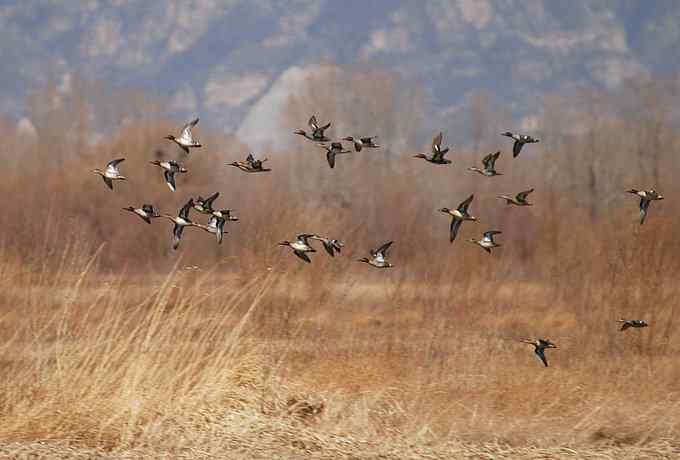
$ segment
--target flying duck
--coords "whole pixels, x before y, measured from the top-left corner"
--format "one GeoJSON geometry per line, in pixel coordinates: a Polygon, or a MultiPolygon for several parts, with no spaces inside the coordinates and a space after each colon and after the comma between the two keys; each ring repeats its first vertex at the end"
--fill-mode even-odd
{"type": "Polygon", "coordinates": [[[177,216],[165,214],[161,216],[169,220],[174,223],[173,234],[173,250],[176,250],[179,246],[182,235],[185,227],[192,226],[198,226],[198,224],[193,223],[189,218],[189,213],[194,204],[193,199],[190,199],[180,210],[177,216]]]}
{"type": "Polygon", "coordinates": [[[144,220],[147,224],[151,224],[151,218],[156,218],[161,216],[155,212],[153,206],[150,204],[143,204],[141,208],[135,208],[131,206],[126,207],[121,209],[134,213],[144,220]]]}
{"type": "Polygon", "coordinates": [[[166,183],[172,192],[176,192],[175,173],[186,173],[189,171],[183,167],[177,162],[173,160],[165,161],[155,160],[149,162],[152,164],[161,167],[163,170],[166,183]]]}
{"type": "Polygon", "coordinates": [[[335,159],[336,155],[350,153],[350,150],[344,150],[342,143],[338,142],[331,142],[330,146],[322,144],[317,144],[321,147],[326,150],[326,157],[330,168],[334,168],[335,164],[335,159]]]}
{"type": "Polygon", "coordinates": [[[557,349],[558,347],[553,343],[549,340],[545,339],[539,339],[535,340],[527,339],[522,339],[521,342],[533,345],[535,354],[539,357],[545,366],[548,367],[548,363],[547,359],[545,355],[545,350],[548,348],[553,348],[557,349]]]}
{"type": "Polygon", "coordinates": [[[443,133],[441,132],[436,136],[434,137],[432,142],[431,149],[431,156],[421,153],[414,155],[414,158],[421,158],[431,163],[436,164],[442,165],[451,163],[451,160],[444,158],[445,154],[449,151],[449,148],[442,149],[441,144],[443,137],[443,133]]]}
{"type": "Polygon", "coordinates": [[[499,150],[498,152],[489,154],[484,157],[482,161],[483,165],[482,169],[475,167],[471,167],[467,170],[478,172],[478,173],[488,177],[503,175],[495,170],[495,163],[499,157],[501,153],[499,150]]]}
{"type": "Polygon", "coordinates": [[[221,210],[213,210],[211,214],[211,215],[225,220],[226,221],[239,221],[239,220],[238,216],[232,215],[233,210],[229,209],[225,209],[221,210]]]}
{"type": "Polygon", "coordinates": [[[180,136],[178,137],[171,135],[166,136],[165,139],[171,140],[175,142],[186,154],[190,153],[190,148],[194,148],[203,147],[200,143],[193,138],[192,132],[192,128],[196,126],[199,121],[199,118],[195,118],[195,119],[185,124],[182,129],[180,136]]]}
{"type": "Polygon", "coordinates": [[[105,170],[98,169],[94,169],[93,172],[99,174],[109,189],[113,190],[113,180],[126,180],[126,177],[120,174],[118,166],[121,162],[125,161],[125,158],[118,158],[120,159],[115,159],[109,162],[105,170]]]}
{"type": "Polygon", "coordinates": [[[662,200],[665,198],[653,189],[651,189],[646,191],[642,190],[631,189],[626,191],[629,193],[634,194],[640,197],[640,202],[639,206],[640,210],[640,225],[644,224],[648,209],[651,201],[658,200],[662,200]]]}
{"type": "Polygon", "coordinates": [[[474,194],[472,194],[458,206],[458,208],[454,210],[450,210],[449,208],[441,208],[439,211],[450,215],[452,218],[450,226],[450,242],[452,243],[455,239],[462,223],[467,220],[472,221],[476,221],[476,218],[468,213],[468,208],[474,198],[474,194]]]}
{"type": "Polygon", "coordinates": [[[249,153],[245,161],[238,161],[230,163],[227,163],[227,165],[236,167],[245,172],[251,173],[264,172],[268,172],[272,170],[267,168],[262,167],[264,162],[268,161],[268,157],[261,160],[255,159],[251,152],[249,153]]]}
{"type": "Polygon", "coordinates": [[[193,209],[200,213],[205,214],[212,214],[214,211],[212,207],[213,202],[219,197],[220,192],[216,192],[205,199],[199,195],[192,205],[193,209]]]}
{"type": "Polygon", "coordinates": [[[346,136],[348,137],[343,138],[344,141],[353,142],[354,146],[356,152],[360,152],[364,148],[380,148],[380,145],[376,144],[374,140],[378,137],[376,136],[357,138],[350,136],[346,136]]]}
{"type": "Polygon", "coordinates": [[[197,224],[196,225],[206,231],[215,234],[219,245],[221,244],[223,239],[223,234],[228,232],[224,232],[224,226],[226,222],[226,218],[216,216],[212,214],[208,221],[207,225],[197,224]]]}
{"type": "Polygon", "coordinates": [[[371,259],[365,257],[358,260],[360,262],[366,263],[376,268],[391,268],[394,266],[385,260],[386,254],[391,245],[392,245],[393,241],[390,241],[385,243],[375,250],[371,249],[370,251],[371,259]]]}
{"type": "Polygon", "coordinates": [[[533,188],[528,190],[520,192],[514,197],[506,195],[499,195],[498,197],[505,200],[507,205],[527,206],[531,206],[534,204],[527,202],[527,196],[535,190],[533,188]]]}
{"type": "Polygon", "coordinates": [[[624,331],[631,327],[634,328],[641,328],[648,327],[648,323],[646,321],[642,320],[630,320],[620,319],[616,321],[622,324],[620,330],[620,331],[624,331]]]}
{"type": "Polygon", "coordinates": [[[311,260],[307,254],[308,253],[312,253],[317,251],[308,243],[308,239],[315,235],[311,234],[300,234],[296,236],[295,241],[291,242],[286,240],[279,243],[279,245],[283,246],[287,246],[291,248],[296,256],[302,260],[307,263],[311,263],[311,260]]]}
{"type": "Polygon", "coordinates": [[[319,126],[316,119],[315,114],[309,119],[308,124],[310,128],[310,132],[308,133],[303,130],[294,131],[294,133],[302,136],[310,140],[317,142],[328,142],[332,140],[325,136],[324,131],[331,126],[330,122],[323,126],[319,126]]]}
{"type": "Polygon", "coordinates": [[[520,153],[524,144],[535,143],[540,142],[540,139],[527,135],[521,134],[517,134],[510,132],[506,132],[501,134],[514,140],[513,151],[513,158],[517,157],[520,153]]]}
{"type": "Polygon", "coordinates": [[[344,247],[344,243],[338,240],[325,238],[317,235],[314,235],[309,238],[319,241],[321,241],[327,253],[332,257],[334,257],[335,252],[340,253],[342,248],[344,247]]]}
{"type": "Polygon", "coordinates": [[[494,235],[500,234],[503,232],[494,230],[491,230],[483,233],[483,237],[480,241],[473,238],[469,240],[469,241],[478,245],[487,252],[491,254],[491,249],[497,247],[502,246],[494,241],[494,235]]]}

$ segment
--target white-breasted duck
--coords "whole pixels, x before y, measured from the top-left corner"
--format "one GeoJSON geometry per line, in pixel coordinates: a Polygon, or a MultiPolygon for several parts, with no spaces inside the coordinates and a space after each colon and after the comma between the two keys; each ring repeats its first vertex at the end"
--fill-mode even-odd
{"type": "Polygon", "coordinates": [[[105,170],[98,169],[94,169],[93,172],[99,174],[109,189],[113,190],[113,180],[126,180],[126,177],[120,174],[118,166],[121,162],[125,161],[125,158],[118,158],[120,159],[115,159],[107,163],[107,166],[105,170]]]}
{"type": "Polygon", "coordinates": [[[370,251],[371,259],[365,257],[357,260],[360,262],[362,262],[376,268],[391,268],[394,266],[392,264],[386,261],[387,252],[393,243],[393,241],[390,241],[383,244],[377,249],[373,250],[372,248],[370,251]]]}
{"type": "Polygon", "coordinates": [[[330,122],[320,127],[314,114],[308,121],[308,126],[311,128],[309,133],[303,130],[297,130],[293,132],[310,140],[317,142],[328,142],[332,140],[324,135],[324,131],[331,126],[330,122]]]}
{"type": "Polygon", "coordinates": [[[421,153],[414,155],[414,158],[420,158],[425,160],[431,163],[440,165],[451,164],[451,160],[445,158],[446,153],[449,151],[449,148],[442,148],[441,143],[443,139],[443,133],[441,132],[434,137],[432,142],[431,149],[431,154],[428,156],[427,154],[421,153]]]}
{"type": "Polygon", "coordinates": [[[649,206],[651,201],[660,200],[664,199],[663,195],[659,194],[656,190],[652,189],[646,191],[644,190],[630,189],[626,192],[637,195],[640,199],[640,205],[639,203],[640,212],[640,225],[644,224],[649,206]]]}
{"type": "Polygon", "coordinates": [[[193,209],[200,213],[205,214],[211,214],[215,211],[212,207],[213,202],[218,198],[220,194],[219,192],[215,192],[215,193],[206,198],[199,195],[193,202],[193,209]]]}
{"type": "Polygon", "coordinates": [[[212,215],[211,216],[208,221],[207,225],[197,224],[195,225],[208,232],[216,235],[217,240],[218,244],[221,244],[223,239],[223,235],[228,232],[225,231],[224,228],[226,222],[225,218],[212,215]]]}
{"type": "Polygon", "coordinates": [[[456,209],[452,210],[448,208],[441,208],[439,211],[450,215],[452,219],[450,225],[450,243],[454,241],[461,226],[464,221],[476,221],[477,219],[473,216],[469,214],[468,209],[474,198],[474,194],[472,194],[457,207],[456,209]]]}
{"type": "Polygon", "coordinates": [[[175,173],[186,173],[189,171],[181,165],[176,161],[172,160],[165,161],[155,160],[149,163],[158,166],[163,169],[164,177],[165,181],[167,185],[171,191],[175,192],[176,190],[175,173]]]}
{"type": "Polygon", "coordinates": [[[631,327],[634,328],[641,328],[648,327],[648,323],[646,321],[642,320],[627,320],[622,318],[622,319],[617,320],[617,322],[622,323],[620,330],[620,331],[624,331],[631,327]]]}
{"type": "Polygon", "coordinates": [[[312,253],[317,251],[309,244],[308,239],[314,236],[313,234],[297,234],[295,241],[291,242],[286,240],[279,243],[279,245],[283,246],[287,246],[291,248],[296,256],[302,260],[307,263],[311,263],[311,260],[307,254],[308,253],[312,253]]]}
{"type": "Polygon", "coordinates": [[[131,212],[137,215],[142,219],[148,224],[151,224],[151,219],[160,217],[161,216],[154,211],[153,205],[149,204],[143,204],[140,208],[136,208],[132,206],[129,206],[121,209],[131,212]]]}
{"type": "Polygon", "coordinates": [[[525,144],[534,143],[540,142],[540,139],[527,135],[521,134],[517,134],[510,132],[505,132],[501,134],[514,140],[513,151],[513,158],[517,157],[521,153],[522,148],[525,144]]]}
{"type": "Polygon", "coordinates": [[[376,144],[374,140],[378,137],[376,136],[356,138],[349,136],[346,137],[341,140],[352,142],[354,146],[356,152],[360,152],[364,148],[380,148],[380,145],[376,144]]]}
{"type": "Polygon", "coordinates": [[[330,145],[318,144],[321,147],[326,150],[326,155],[327,161],[330,167],[330,168],[334,168],[335,164],[336,155],[341,154],[346,154],[351,152],[344,149],[342,143],[338,142],[332,142],[330,145]]]}
{"type": "Polygon", "coordinates": [[[160,215],[174,223],[173,234],[173,250],[176,250],[179,246],[182,235],[185,227],[196,226],[200,226],[189,219],[189,213],[194,204],[193,199],[190,199],[180,210],[177,217],[167,214],[160,215]]]}
{"type": "Polygon", "coordinates": [[[244,161],[236,161],[231,163],[227,163],[227,165],[236,167],[241,170],[248,173],[268,172],[272,169],[262,167],[264,162],[268,161],[268,158],[266,158],[259,160],[255,158],[250,152],[244,161]]]}
{"type": "Polygon", "coordinates": [[[503,233],[500,231],[494,230],[490,230],[483,233],[483,238],[479,240],[473,238],[469,240],[469,241],[478,245],[487,252],[490,253],[492,248],[500,247],[501,245],[494,241],[494,236],[503,233]]]}
{"type": "Polygon", "coordinates": [[[558,347],[553,343],[549,340],[545,339],[539,339],[535,340],[529,339],[522,339],[521,342],[533,345],[535,354],[538,356],[543,363],[545,367],[548,367],[548,363],[547,359],[545,355],[545,350],[549,348],[553,348],[557,349],[558,347]]]}
{"type": "Polygon", "coordinates": [[[506,200],[506,205],[527,206],[531,206],[534,204],[527,202],[527,196],[535,190],[533,188],[528,190],[520,192],[514,196],[504,195],[500,195],[497,197],[506,200]]]}
{"type": "Polygon", "coordinates": [[[189,154],[191,148],[198,148],[203,146],[199,142],[195,140],[192,134],[192,128],[196,126],[199,122],[199,118],[195,118],[189,122],[184,125],[178,138],[173,135],[169,135],[164,138],[174,141],[186,154],[189,154]]]}
{"type": "Polygon", "coordinates": [[[330,239],[322,237],[318,235],[314,235],[309,239],[313,239],[322,242],[324,248],[328,254],[332,257],[334,257],[335,252],[340,253],[342,248],[344,247],[344,243],[336,239],[330,239]]]}
{"type": "Polygon", "coordinates": [[[488,154],[484,157],[482,161],[483,165],[482,169],[473,166],[468,168],[468,170],[477,172],[482,175],[489,177],[497,176],[502,174],[497,172],[495,168],[495,164],[499,157],[501,153],[500,151],[488,154]]]}

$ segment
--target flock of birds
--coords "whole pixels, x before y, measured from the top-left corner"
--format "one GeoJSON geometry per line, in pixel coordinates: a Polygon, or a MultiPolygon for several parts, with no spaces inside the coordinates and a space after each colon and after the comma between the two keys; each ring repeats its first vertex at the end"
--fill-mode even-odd
{"type": "MultiPolygon", "coordinates": [[[[200,196],[188,200],[176,215],[158,214],[152,204],[144,204],[140,207],[129,206],[122,209],[137,215],[149,225],[154,218],[165,218],[173,223],[173,250],[178,249],[185,227],[196,227],[215,235],[218,243],[222,244],[226,221],[239,221],[231,209],[216,210],[212,205],[219,196],[217,192],[205,198],[200,196]],[[192,210],[209,217],[206,224],[191,221],[189,214],[192,210]]],[[[294,132],[324,149],[329,167],[334,169],[337,156],[352,153],[343,146],[342,141],[350,142],[356,152],[366,149],[376,149],[381,147],[376,142],[377,136],[363,137],[348,136],[334,141],[324,133],[332,124],[320,125],[314,115],[308,121],[309,131],[299,130],[294,132]]],[[[311,263],[310,254],[316,252],[311,240],[321,242],[326,252],[332,257],[341,252],[345,244],[339,240],[308,233],[297,234],[293,241],[281,241],[279,245],[289,247],[295,256],[307,263],[311,263]]],[[[438,210],[450,217],[449,241],[453,243],[463,222],[478,220],[468,212],[475,195],[472,194],[454,209],[442,208],[438,210]]],[[[436,165],[449,165],[452,161],[445,157],[450,148],[442,148],[443,135],[440,131],[433,139],[430,152],[417,154],[413,156],[436,165]]],[[[164,138],[173,141],[187,156],[192,149],[202,147],[194,137],[191,130],[200,120],[196,118],[184,125],[179,136],[169,135],[164,138]]],[[[394,267],[387,259],[387,254],[393,242],[389,241],[369,251],[370,256],[357,260],[375,268],[384,269],[394,267]]],[[[172,192],[176,191],[175,175],[188,172],[179,162],[172,160],[162,161],[156,160],[149,163],[161,168],[167,185],[172,192]]],[[[94,169],[95,173],[99,174],[108,188],[113,190],[113,182],[127,180],[118,167],[126,158],[118,158],[109,162],[104,170],[94,169]]],[[[651,202],[664,199],[656,190],[641,190],[631,189],[626,191],[639,197],[640,224],[644,223],[651,202]]],[[[257,159],[250,153],[244,161],[238,161],[226,164],[247,173],[260,173],[272,171],[263,165],[268,159],[257,159]]],[[[498,151],[487,155],[482,159],[482,168],[472,167],[467,169],[487,177],[503,175],[496,171],[495,164],[502,153],[498,151]]],[[[519,155],[526,144],[537,143],[541,140],[528,135],[506,132],[501,134],[513,140],[513,159],[519,155]]],[[[548,339],[522,339],[521,342],[533,345],[535,353],[546,367],[549,365],[544,350],[558,347],[548,339]]],[[[503,233],[497,230],[487,230],[479,240],[473,238],[469,240],[489,253],[500,245],[494,241],[494,236],[503,233]]],[[[513,195],[497,195],[509,205],[532,206],[527,197],[535,190],[531,188],[513,195]]],[[[649,326],[645,321],[620,319],[622,332],[630,328],[641,328],[649,326]]]]}

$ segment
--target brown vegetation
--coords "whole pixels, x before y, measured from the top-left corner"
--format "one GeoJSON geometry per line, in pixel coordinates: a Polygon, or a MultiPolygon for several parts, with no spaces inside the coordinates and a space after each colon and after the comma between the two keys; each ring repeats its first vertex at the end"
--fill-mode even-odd
{"type": "Polygon", "coordinates": [[[311,113],[334,120],[333,135],[377,135],[388,148],[342,156],[333,171],[327,167],[322,150],[299,139],[293,151],[270,154],[272,174],[247,175],[221,164],[246,156],[245,146],[200,127],[196,131],[204,146],[185,160],[190,173],[178,178],[178,193],[169,193],[157,168],[147,164],[161,148],[169,159],[181,154],[162,138],[177,125],[159,117],[156,105],[97,144],[87,143],[90,103],[58,104],[37,125],[38,139],[14,138],[3,145],[3,230],[0,242],[0,453],[20,453],[40,439],[54,446],[71,445],[115,454],[263,458],[287,456],[402,458],[406,456],[444,458],[459,455],[578,457],[593,449],[605,458],[677,457],[680,416],[680,346],[677,278],[680,268],[678,184],[677,83],[634,83],[626,98],[594,94],[545,100],[543,138],[512,161],[508,141],[499,135],[498,119],[485,122],[487,96],[477,96],[473,124],[477,156],[457,143],[456,133],[446,131],[444,143],[452,145],[451,167],[434,167],[401,154],[420,150],[421,96],[389,75],[358,71],[345,78],[334,74],[334,95],[318,92],[323,81],[309,81],[307,93],[292,97],[286,123],[300,128],[311,113]],[[171,225],[157,220],[150,227],[119,208],[148,202],[174,213],[188,197],[220,190],[219,206],[235,208],[242,221],[232,224],[221,247],[204,232],[188,230],[179,252],[169,251],[171,225]],[[308,267],[275,244],[300,232],[315,232],[344,240],[346,249],[332,260],[320,250],[308,267]],[[480,223],[466,223],[454,245],[447,243],[448,220],[435,209],[455,205],[474,191],[473,211],[480,223]],[[392,238],[394,270],[378,271],[355,262],[372,246],[392,238]],[[130,179],[109,191],[91,170],[121,153],[129,159],[120,167],[130,179]],[[645,226],[638,225],[637,200],[623,191],[631,187],[659,189],[668,199],[653,203],[645,226]],[[467,171],[483,153],[503,150],[497,169],[506,175],[488,179],[467,171]],[[519,337],[550,337],[561,349],[548,351],[551,367],[545,369],[519,337]],[[504,230],[497,240],[503,245],[491,256],[463,240],[491,228],[504,230]],[[535,186],[532,208],[509,208],[495,196],[535,186]],[[618,332],[618,317],[647,319],[650,328],[618,332]]]}

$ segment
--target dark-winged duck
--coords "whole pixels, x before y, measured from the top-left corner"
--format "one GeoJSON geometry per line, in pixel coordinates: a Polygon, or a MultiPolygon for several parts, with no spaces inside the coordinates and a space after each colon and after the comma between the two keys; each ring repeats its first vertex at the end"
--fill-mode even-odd
{"type": "Polygon", "coordinates": [[[533,204],[528,202],[527,199],[528,195],[534,191],[534,188],[521,192],[514,196],[504,195],[500,195],[497,197],[506,200],[506,205],[527,206],[532,206],[533,204]]]}
{"type": "Polygon", "coordinates": [[[255,159],[251,152],[249,153],[245,161],[236,161],[231,163],[227,163],[227,165],[236,167],[242,171],[249,173],[268,172],[272,169],[262,167],[264,162],[268,161],[268,158],[260,159],[262,160],[255,159]]]}
{"type": "Polygon", "coordinates": [[[492,248],[500,247],[501,245],[496,243],[494,240],[494,236],[503,233],[500,231],[494,230],[490,230],[483,233],[483,238],[479,240],[473,238],[469,240],[469,241],[478,245],[487,252],[490,253],[492,248]]]}
{"type": "Polygon", "coordinates": [[[652,189],[646,191],[644,190],[631,189],[626,192],[636,195],[640,198],[640,202],[639,206],[640,210],[640,225],[644,224],[648,210],[651,201],[660,200],[664,199],[663,195],[659,194],[656,190],[652,189]]]}
{"type": "Polygon", "coordinates": [[[351,152],[344,149],[343,145],[339,142],[333,142],[329,145],[319,144],[319,146],[326,150],[326,155],[327,161],[330,167],[330,168],[334,168],[335,164],[336,155],[341,154],[346,154],[351,152]]]}
{"type": "Polygon", "coordinates": [[[151,224],[151,219],[160,217],[160,215],[156,213],[152,205],[150,204],[143,204],[140,208],[136,208],[132,206],[129,206],[121,209],[131,212],[137,215],[142,219],[148,224],[151,224]]]}
{"type": "Polygon", "coordinates": [[[380,145],[376,144],[374,140],[378,137],[376,136],[357,138],[350,136],[346,136],[348,137],[343,138],[344,141],[352,142],[354,146],[356,152],[360,152],[364,148],[380,148],[380,145]]]}
{"type": "Polygon", "coordinates": [[[331,126],[330,122],[320,127],[314,114],[308,121],[308,126],[311,128],[309,133],[303,130],[294,131],[294,133],[302,136],[312,141],[319,142],[329,142],[331,139],[325,136],[324,131],[331,126]]]}
{"type": "Polygon", "coordinates": [[[476,221],[476,218],[468,213],[468,209],[474,198],[474,194],[472,194],[455,209],[443,208],[439,209],[439,211],[450,215],[452,219],[450,225],[450,243],[454,241],[461,226],[464,221],[476,221]]]}
{"type": "Polygon", "coordinates": [[[178,173],[186,173],[189,171],[183,167],[177,162],[173,160],[165,161],[155,160],[149,162],[152,164],[160,167],[163,169],[165,181],[170,190],[174,192],[176,191],[175,174],[178,173]]]}
{"type": "Polygon", "coordinates": [[[468,170],[477,172],[484,176],[490,177],[497,176],[502,174],[497,172],[495,168],[495,164],[499,157],[501,153],[500,151],[488,154],[484,157],[482,161],[483,165],[482,169],[473,166],[473,167],[468,168],[468,170]]]}
{"type": "Polygon", "coordinates": [[[538,356],[543,363],[545,367],[548,367],[548,363],[547,359],[545,355],[545,350],[549,348],[553,348],[557,349],[558,347],[553,343],[549,340],[545,339],[539,339],[535,340],[527,339],[522,339],[521,342],[533,345],[535,354],[538,356]]]}
{"type": "Polygon", "coordinates": [[[537,143],[541,140],[528,135],[518,134],[510,132],[505,132],[501,134],[514,140],[513,151],[513,158],[515,158],[521,153],[522,147],[526,144],[533,143],[537,143]]]}
{"type": "Polygon", "coordinates": [[[344,247],[344,243],[336,239],[330,239],[322,237],[318,235],[314,235],[309,238],[314,240],[321,241],[327,253],[334,258],[335,252],[340,253],[342,248],[344,247]]]}
{"type": "Polygon", "coordinates": [[[161,216],[169,220],[174,223],[173,234],[173,250],[176,250],[179,246],[182,235],[185,227],[194,226],[199,226],[189,219],[189,213],[194,203],[192,198],[180,209],[178,216],[173,216],[168,214],[164,214],[161,216]]]}
{"type": "Polygon", "coordinates": [[[642,320],[632,320],[620,319],[616,321],[622,324],[620,330],[620,331],[624,331],[631,327],[634,328],[641,328],[648,327],[648,323],[646,321],[642,320]]]}
{"type": "Polygon", "coordinates": [[[387,252],[393,243],[393,241],[390,241],[383,244],[377,249],[373,250],[372,248],[370,251],[371,258],[363,258],[357,260],[360,262],[362,262],[376,268],[391,268],[394,266],[392,264],[386,261],[387,252]]]}
{"type": "Polygon", "coordinates": [[[186,154],[189,154],[191,148],[198,148],[203,146],[199,142],[195,140],[192,134],[192,128],[196,126],[199,122],[199,118],[196,118],[191,121],[185,124],[182,129],[179,137],[175,137],[174,135],[169,135],[164,138],[171,140],[177,144],[186,154]]]}
{"type": "Polygon", "coordinates": [[[121,175],[118,166],[121,162],[125,161],[125,158],[118,158],[120,159],[115,159],[107,163],[107,166],[105,170],[98,169],[94,169],[93,172],[99,174],[109,189],[113,190],[113,180],[126,180],[125,176],[121,175]]]}
{"type": "Polygon", "coordinates": [[[290,247],[295,255],[302,260],[307,263],[311,263],[311,260],[307,254],[308,253],[312,253],[317,251],[309,244],[308,239],[314,236],[313,234],[298,234],[293,242],[287,241],[283,241],[278,244],[284,246],[290,247]]]}
{"type": "Polygon", "coordinates": [[[428,156],[427,154],[421,153],[414,155],[414,158],[420,158],[425,160],[431,163],[439,165],[451,164],[451,160],[446,159],[445,156],[449,149],[450,148],[446,148],[442,149],[441,145],[443,138],[443,133],[441,132],[434,137],[432,142],[431,149],[431,154],[428,156]]]}

